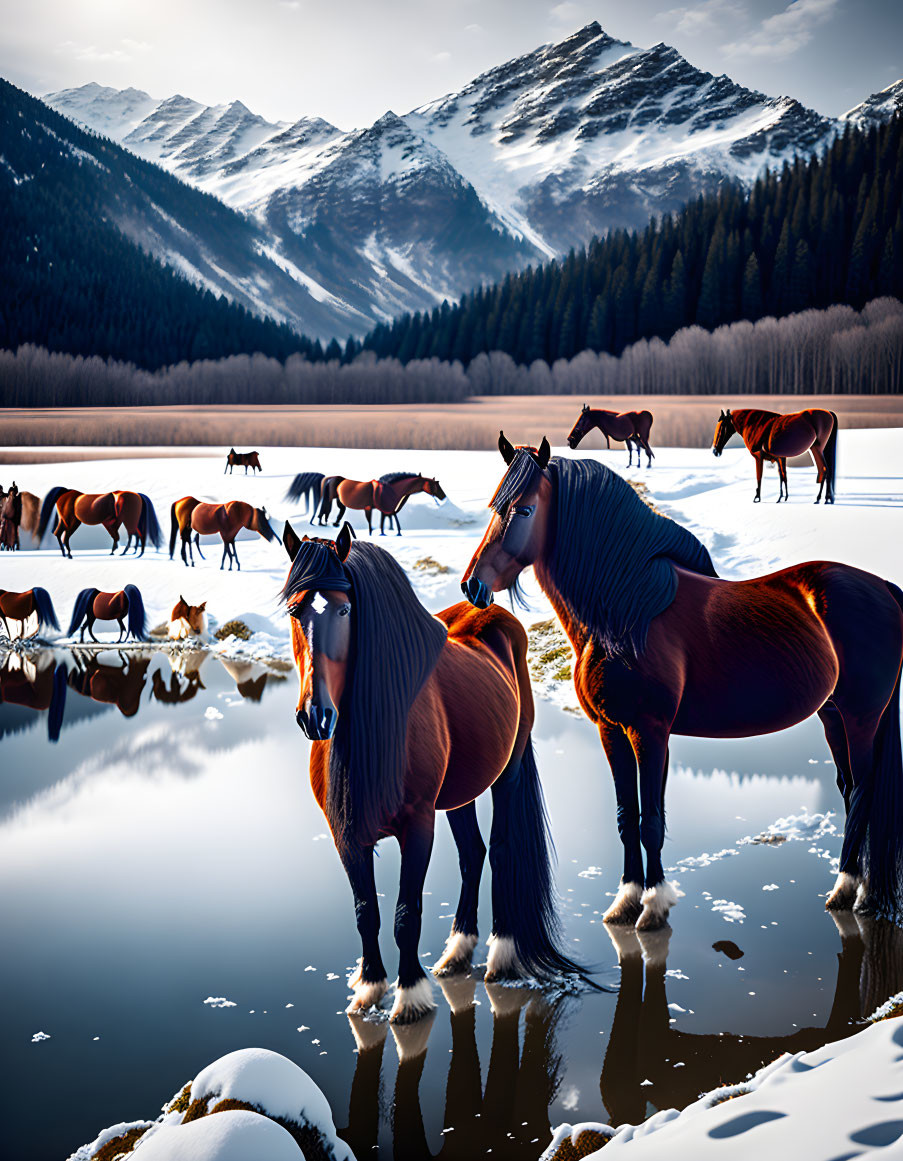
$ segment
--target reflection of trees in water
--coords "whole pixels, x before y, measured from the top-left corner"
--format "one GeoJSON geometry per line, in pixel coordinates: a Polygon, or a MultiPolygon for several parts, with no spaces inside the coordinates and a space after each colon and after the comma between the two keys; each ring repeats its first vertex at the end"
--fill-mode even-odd
{"type": "MultiPolygon", "coordinates": [[[[539,990],[485,984],[492,1011],[492,1037],[484,1086],[476,1033],[475,981],[469,974],[439,980],[450,1011],[452,1049],[445,1087],[443,1134],[436,1154],[430,1151],[419,1090],[435,1013],[413,1025],[391,1029],[399,1058],[391,1110],[384,1109],[381,1068],[390,1025],[353,1014],[348,1017],[358,1050],[346,1128],[340,1133],[358,1157],[370,1156],[385,1121],[391,1125],[394,1161],[419,1161],[423,1158],[463,1161],[488,1153],[512,1161],[539,1155],[550,1139],[548,1110],[558,1092],[564,1071],[556,1033],[568,999],[549,1002],[539,990]]],[[[643,1123],[648,1106],[683,1109],[705,1092],[727,1084],[737,1084],[784,1053],[807,1052],[855,1033],[866,1016],[903,986],[903,930],[886,921],[842,912],[832,916],[842,937],[833,1002],[825,1026],[794,1029],[782,1037],[730,1033],[694,1034],[674,1028],[668,1006],[666,969],[670,929],[638,935],[633,928],[607,928],[615,944],[621,969],[621,984],[599,1082],[609,1124],[643,1123]]]]}
{"type": "MultiPolygon", "coordinates": [[[[427,1158],[470,1159],[491,1149],[495,1157],[518,1159],[539,1154],[549,1137],[548,1109],[560,1087],[562,1059],[556,1043],[556,1031],[566,1000],[550,1002],[534,988],[484,985],[492,1010],[492,1040],[484,1088],[476,1036],[475,980],[469,975],[445,978],[439,981],[450,1008],[452,1051],[446,1082],[443,1127],[447,1129],[437,1154],[429,1150],[420,1098],[420,1084],[435,1012],[415,1024],[391,1028],[399,1059],[391,1118],[394,1161],[420,1161],[427,1158]],[[524,1015],[522,1043],[520,1035],[521,1011],[524,1015]]],[[[389,1026],[385,1021],[374,1023],[359,1015],[348,1015],[359,1051],[351,1093],[348,1126],[341,1134],[358,1157],[368,1156],[379,1140],[382,1057],[389,1026]]]]}
{"type": "Polygon", "coordinates": [[[834,1001],[825,1027],[799,1028],[783,1036],[756,1036],[727,1033],[693,1034],[672,1027],[666,992],[666,960],[670,929],[639,935],[632,929],[607,928],[617,949],[622,974],[615,1015],[600,1078],[601,1093],[611,1126],[645,1121],[647,1101],[657,1108],[683,1108],[697,1099],[699,1094],[726,1084],[736,1084],[782,1054],[809,1051],[857,1032],[863,1019],[903,986],[903,931],[887,921],[833,912],[841,937],[834,1001]]]}

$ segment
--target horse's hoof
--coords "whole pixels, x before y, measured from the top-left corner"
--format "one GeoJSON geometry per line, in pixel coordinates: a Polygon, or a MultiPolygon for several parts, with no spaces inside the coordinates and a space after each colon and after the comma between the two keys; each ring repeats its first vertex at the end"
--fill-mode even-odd
{"type": "Polygon", "coordinates": [[[432,968],[433,974],[437,976],[448,976],[468,971],[471,965],[473,953],[479,937],[475,934],[467,934],[453,931],[448,937],[443,954],[432,968]]]}
{"type": "Polygon", "coordinates": [[[428,977],[424,976],[413,985],[408,987],[397,987],[393,1006],[389,1016],[389,1023],[402,1025],[414,1023],[430,1011],[436,1007],[433,997],[431,984],[428,977]]]}
{"type": "Polygon", "coordinates": [[[674,885],[664,881],[644,891],[641,898],[643,909],[641,914],[635,925],[637,931],[653,931],[661,928],[666,925],[670,910],[682,894],[674,885]]]}
{"type": "Polygon", "coordinates": [[[613,902],[603,915],[603,922],[612,925],[628,924],[633,925],[639,917],[642,910],[641,897],[643,893],[642,884],[635,882],[622,882],[613,902]]]}
{"type": "Polygon", "coordinates": [[[527,974],[517,955],[514,941],[512,937],[491,935],[487,942],[489,949],[487,964],[484,980],[488,983],[499,980],[524,978],[527,974]]]}
{"type": "Polygon", "coordinates": [[[354,994],[346,1010],[348,1014],[364,1012],[378,1005],[387,992],[389,986],[386,978],[375,982],[359,980],[351,985],[354,994]]]}
{"type": "Polygon", "coordinates": [[[861,885],[861,880],[849,873],[839,872],[834,887],[825,903],[825,909],[829,911],[848,911],[852,909],[857,899],[857,893],[861,885]]]}

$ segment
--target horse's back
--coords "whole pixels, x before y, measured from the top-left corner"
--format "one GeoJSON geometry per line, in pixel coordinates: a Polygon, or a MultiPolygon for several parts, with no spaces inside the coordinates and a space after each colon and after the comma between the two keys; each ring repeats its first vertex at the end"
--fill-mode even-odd
{"type": "Polygon", "coordinates": [[[123,590],[114,593],[108,592],[97,592],[93,602],[93,613],[96,618],[102,620],[110,620],[117,619],[125,614],[128,608],[128,599],[123,590]]]}

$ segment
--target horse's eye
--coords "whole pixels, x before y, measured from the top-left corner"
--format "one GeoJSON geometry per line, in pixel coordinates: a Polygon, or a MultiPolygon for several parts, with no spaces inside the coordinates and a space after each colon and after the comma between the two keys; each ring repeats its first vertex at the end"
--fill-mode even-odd
{"type": "Polygon", "coordinates": [[[337,611],[337,616],[343,617],[349,615],[351,607],[350,604],[343,604],[337,611]]]}
{"type": "Polygon", "coordinates": [[[530,517],[533,513],[535,508],[534,504],[529,506],[516,506],[514,510],[514,515],[522,517],[530,517]]]}

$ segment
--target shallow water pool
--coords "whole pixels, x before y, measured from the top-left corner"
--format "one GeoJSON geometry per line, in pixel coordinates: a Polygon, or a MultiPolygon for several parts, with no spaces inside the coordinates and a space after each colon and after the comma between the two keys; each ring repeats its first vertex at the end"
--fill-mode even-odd
{"type": "MultiPolygon", "coordinates": [[[[681,1107],[715,1085],[739,1081],[777,1055],[837,1039],[903,984],[899,930],[881,922],[848,919],[841,931],[823,910],[840,836],[811,816],[841,807],[818,720],[779,735],[748,741],[673,740],[665,863],[685,891],[667,931],[641,941],[626,932],[618,953],[600,919],[621,873],[611,778],[590,723],[539,701],[535,738],[556,840],[567,936],[574,951],[620,992],[558,995],[461,979],[435,986],[436,1014],[415,1027],[395,1030],[380,1021],[348,1020],[345,978],[359,951],[349,888],[307,781],[307,743],[294,723],[295,680],[205,654],[168,655],[131,649],[7,657],[0,675],[0,922],[4,936],[0,983],[5,1015],[0,1032],[5,1104],[0,1140],[3,1157],[58,1161],[109,1124],[152,1116],[201,1067],[234,1048],[257,1045],[284,1053],[307,1071],[327,1094],[343,1135],[363,1157],[536,1158],[562,1120],[637,1121],[661,1107],[681,1107]],[[741,843],[787,815],[802,818],[798,840],[741,843]]],[[[441,820],[424,899],[424,963],[440,955],[460,885],[455,850],[441,820]]],[[[397,850],[384,843],[376,871],[384,895],[383,948],[392,971],[391,921],[398,868],[397,850]]],[[[488,883],[484,884],[481,931],[490,931],[488,883]]]]}

